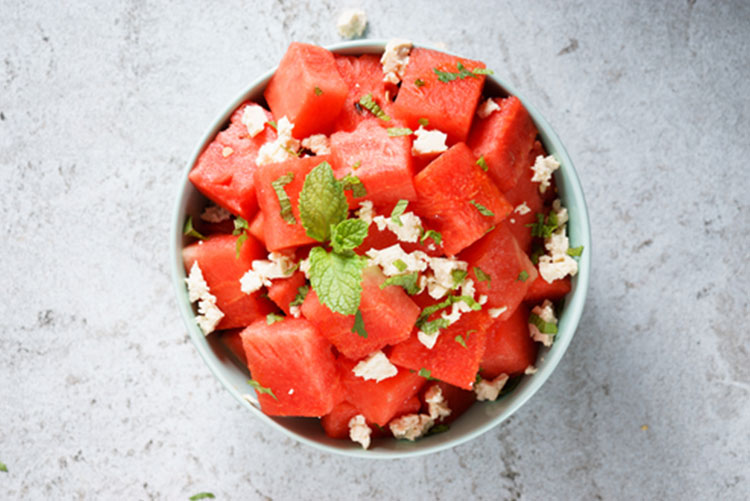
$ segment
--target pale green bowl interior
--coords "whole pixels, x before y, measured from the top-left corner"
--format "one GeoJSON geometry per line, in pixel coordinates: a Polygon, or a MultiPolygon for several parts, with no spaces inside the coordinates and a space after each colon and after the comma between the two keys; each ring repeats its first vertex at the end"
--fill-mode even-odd
{"type": "MultiPolygon", "coordinates": [[[[317,419],[299,418],[277,418],[267,416],[241,396],[252,392],[247,383],[249,374],[246,368],[237,363],[215,336],[205,337],[195,323],[193,308],[188,300],[181,250],[187,241],[181,233],[187,216],[197,217],[207,200],[189,183],[188,174],[203,149],[226,124],[232,112],[246,99],[259,99],[275,68],[261,76],[229,104],[204,134],[187,163],[180,179],[170,234],[170,255],[173,280],[179,309],[194,345],[210,369],[237,401],[247,408],[258,418],[291,437],[321,450],[353,457],[374,458],[388,458],[411,457],[443,450],[471,440],[503,422],[525,403],[548,379],[560,361],[574,334],[583,310],[589,280],[591,256],[590,230],[587,210],[580,182],[569,157],[556,133],[539,112],[510,85],[498,77],[489,77],[487,85],[497,87],[498,93],[511,94],[521,99],[534,120],[546,150],[557,158],[561,165],[555,176],[561,199],[569,211],[568,233],[572,247],[583,245],[584,250],[579,263],[579,273],[573,280],[573,287],[563,306],[559,322],[559,332],[552,347],[540,351],[536,374],[524,377],[513,392],[492,403],[477,403],[450,427],[448,431],[413,442],[386,439],[376,440],[370,450],[364,450],[350,441],[332,439],[326,436],[317,419]]],[[[328,49],[343,54],[381,53],[386,40],[363,40],[330,45],[328,49]]]]}

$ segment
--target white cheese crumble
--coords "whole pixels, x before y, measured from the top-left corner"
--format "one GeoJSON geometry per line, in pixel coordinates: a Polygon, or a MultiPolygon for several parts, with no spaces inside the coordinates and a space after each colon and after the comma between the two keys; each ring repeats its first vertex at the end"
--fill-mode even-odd
{"type": "Polygon", "coordinates": [[[234,153],[234,149],[228,146],[224,146],[226,147],[222,148],[222,155],[224,158],[228,157],[234,153]]]}
{"type": "Polygon", "coordinates": [[[422,223],[420,218],[412,212],[405,212],[399,216],[401,224],[396,223],[391,217],[381,216],[374,216],[372,221],[376,224],[379,231],[384,231],[386,228],[397,236],[398,240],[404,242],[414,243],[418,241],[422,232],[422,223]]]}
{"type": "Polygon", "coordinates": [[[396,439],[405,439],[413,441],[422,436],[432,427],[434,421],[429,415],[423,414],[408,414],[392,420],[389,424],[390,429],[396,439]]]}
{"type": "Polygon", "coordinates": [[[409,61],[409,56],[412,46],[412,42],[404,39],[390,39],[387,43],[383,54],[381,58],[382,69],[384,74],[384,81],[397,85],[403,77],[407,65],[409,61]]]}
{"type": "Polygon", "coordinates": [[[440,330],[432,334],[427,334],[420,330],[417,333],[418,341],[422,344],[429,349],[432,349],[435,345],[438,338],[440,334],[440,330]]]}
{"type": "Polygon", "coordinates": [[[355,376],[363,378],[365,380],[374,380],[378,383],[383,380],[396,376],[398,372],[396,366],[391,363],[387,357],[382,351],[379,350],[370,354],[363,360],[358,363],[352,370],[355,376]]]}
{"type": "Polygon", "coordinates": [[[246,127],[250,137],[254,137],[264,130],[267,119],[266,111],[260,106],[255,103],[244,108],[241,120],[246,127]]]}
{"type": "Polygon", "coordinates": [[[359,414],[351,418],[348,423],[349,431],[349,436],[351,440],[361,445],[365,449],[369,448],[371,441],[371,435],[372,431],[366,423],[365,417],[361,414],[359,414]]]}
{"type": "Polygon", "coordinates": [[[360,202],[360,208],[357,213],[358,217],[364,221],[369,225],[372,224],[374,218],[376,214],[374,210],[372,201],[365,200],[365,201],[360,202]]]}
{"type": "Polygon", "coordinates": [[[406,253],[399,244],[395,244],[382,250],[374,249],[366,250],[366,255],[372,260],[371,264],[380,266],[383,272],[386,276],[390,276],[408,273],[425,271],[428,265],[427,262],[428,257],[423,251],[415,251],[411,253],[406,253]],[[400,260],[407,266],[404,270],[399,269],[394,263],[400,260]]]}
{"type": "MultiPolygon", "coordinates": [[[[467,313],[473,310],[471,308],[465,301],[459,301],[452,304],[450,313],[444,311],[441,315],[442,318],[448,320],[449,324],[453,324],[459,320],[463,313],[467,313]]],[[[475,294],[474,280],[468,279],[461,284],[461,296],[467,296],[473,299],[475,294]]]]}
{"type": "Polygon", "coordinates": [[[500,392],[510,377],[506,374],[501,374],[494,379],[490,381],[482,379],[473,387],[478,401],[495,401],[498,397],[500,392]]]}
{"type": "Polygon", "coordinates": [[[569,219],[567,208],[563,207],[560,199],[558,198],[553,202],[552,206],[552,210],[556,213],[557,223],[560,226],[567,223],[569,219]]]}
{"type": "Polygon", "coordinates": [[[296,268],[294,261],[290,256],[277,252],[271,252],[268,257],[268,260],[253,260],[251,269],[246,272],[240,279],[241,289],[243,293],[250,294],[258,290],[263,286],[270,286],[273,279],[290,277],[296,268]]]}
{"type": "Polygon", "coordinates": [[[425,401],[428,405],[428,411],[430,418],[436,421],[451,414],[451,410],[448,405],[448,403],[445,399],[440,386],[436,385],[432,385],[425,393],[425,401]]]}
{"type": "Polygon", "coordinates": [[[438,130],[426,130],[421,126],[413,133],[417,138],[413,141],[412,150],[412,155],[420,156],[421,155],[430,155],[445,152],[448,148],[446,144],[447,134],[444,133],[438,130]]]}
{"type": "Polygon", "coordinates": [[[523,215],[527,214],[532,211],[531,210],[525,201],[515,207],[514,212],[520,214],[518,215],[523,215]]]}
{"type": "Polygon", "coordinates": [[[205,208],[200,217],[203,220],[210,223],[220,223],[227,220],[231,218],[231,213],[222,207],[211,205],[205,208]]]}
{"type": "Polygon", "coordinates": [[[532,375],[536,373],[538,369],[533,365],[529,365],[524,371],[524,374],[527,375],[532,375]]]}
{"type": "Polygon", "coordinates": [[[536,158],[534,165],[530,168],[533,170],[534,174],[532,178],[532,182],[540,182],[539,191],[543,194],[550,185],[550,180],[554,171],[558,169],[560,166],[559,162],[551,155],[544,157],[540,155],[536,158]]]}
{"type": "Polygon", "coordinates": [[[366,29],[367,21],[366,13],[362,10],[356,9],[347,9],[340,14],[337,20],[337,29],[339,34],[344,38],[351,39],[361,37],[365,30],[366,29]]]}
{"type": "Polygon", "coordinates": [[[324,134],[314,134],[302,140],[301,146],[311,151],[316,155],[326,155],[331,153],[330,142],[328,137],[324,134]]]}
{"type": "Polygon", "coordinates": [[[206,336],[214,331],[216,327],[224,316],[224,313],[220,310],[216,304],[217,298],[210,293],[209,287],[203,276],[202,272],[196,260],[190,270],[189,276],[185,279],[188,289],[189,299],[191,303],[198,301],[198,314],[196,317],[196,322],[206,336]]]}
{"type": "Polygon", "coordinates": [[[543,279],[549,283],[551,283],[555,280],[561,279],[568,275],[575,276],[578,271],[578,262],[568,254],[569,246],[569,242],[566,232],[566,223],[568,219],[567,209],[563,207],[558,199],[553,202],[553,210],[557,216],[559,228],[548,237],[545,241],[545,246],[547,254],[540,256],[538,261],[539,271],[543,279]]]}
{"type": "Polygon", "coordinates": [[[289,310],[290,314],[293,318],[300,318],[301,314],[301,307],[299,306],[290,306],[289,310]]]}
{"type": "Polygon", "coordinates": [[[491,318],[497,318],[508,310],[508,306],[501,306],[503,307],[489,309],[488,312],[491,318]]]}
{"type": "Polygon", "coordinates": [[[292,388],[291,387],[288,391],[288,395],[293,395],[294,393],[294,389],[292,388]]]}
{"type": "Polygon", "coordinates": [[[491,115],[494,111],[498,111],[502,108],[498,105],[493,98],[489,98],[479,105],[477,109],[477,115],[482,119],[484,119],[491,115]]]}
{"type": "MultiPolygon", "coordinates": [[[[539,317],[545,322],[557,324],[558,319],[556,317],[554,313],[554,306],[552,302],[546,299],[542,304],[533,308],[531,312],[539,317]]],[[[544,344],[544,346],[548,347],[552,345],[554,338],[554,334],[545,334],[539,331],[536,325],[529,323],[529,332],[534,341],[540,342],[544,344]]]]}
{"type": "Polygon", "coordinates": [[[257,166],[282,162],[295,156],[293,152],[298,152],[301,143],[291,135],[294,125],[290,123],[286,116],[277,121],[277,139],[266,143],[260,148],[256,161],[257,166]]]}
{"type": "Polygon", "coordinates": [[[429,265],[433,272],[432,276],[428,278],[427,284],[429,295],[435,299],[440,299],[450,290],[454,287],[454,280],[452,274],[453,271],[460,270],[464,271],[468,269],[468,263],[454,258],[448,258],[430,257],[429,260],[429,265]]]}
{"type": "Polygon", "coordinates": [[[310,262],[309,257],[304,259],[299,262],[299,269],[304,273],[305,277],[309,280],[310,278],[310,262]]]}

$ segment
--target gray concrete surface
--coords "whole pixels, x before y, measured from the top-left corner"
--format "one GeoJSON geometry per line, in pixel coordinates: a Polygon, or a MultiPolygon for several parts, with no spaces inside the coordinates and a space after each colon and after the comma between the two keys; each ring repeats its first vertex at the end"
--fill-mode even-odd
{"type": "Polygon", "coordinates": [[[0,225],[2,237],[0,321],[0,459],[10,470],[0,474],[1,499],[182,499],[205,490],[222,499],[743,499],[750,497],[750,185],[750,4],[741,1],[525,2],[361,1],[370,19],[370,37],[400,36],[446,44],[450,49],[482,60],[525,92],[558,130],[580,172],[590,207],[594,242],[594,271],[587,307],[579,330],[559,369],[532,401],[504,425],[461,447],[420,459],[374,463],[324,455],[288,439],[253,418],[230,398],[197,356],[178,316],[168,270],[168,230],[178,177],[196,141],[212,119],[255,75],[276,63],[291,40],[327,43],[338,40],[333,18],[342,6],[333,2],[89,2],[62,3],[0,0],[0,225]]]}

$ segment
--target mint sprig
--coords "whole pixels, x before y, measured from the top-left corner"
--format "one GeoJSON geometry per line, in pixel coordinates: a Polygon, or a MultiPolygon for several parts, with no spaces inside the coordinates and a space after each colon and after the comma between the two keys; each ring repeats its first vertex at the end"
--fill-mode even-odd
{"type": "Polygon", "coordinates": [[[316,292],[320,301],[333,311],[346,315],[354,315],[358,310],[362,291],[361,280],[361,274],[367,262],[366,258],[350,253],[341,255],[334,252],[330,253],[321,247],[315,247],[310,252],[309,258],[310,266],[309,274],[312,287],[316,292]]]}
{"type": "Polygon", "coordinates": [[[368,93],[360,98],[358,103],[361,107],[366,109],[378,118],[385,121],[390,121],[391,119],[373,99],[372,94],[368,93]]]}
{"type": "Polygon", "coordinates": [[[349,174],[340,180],[344,191],[351,191],[354,198],[359,198],[363,197],[367,195],[367,191],[360,179],[352,174],[349,174]]]}
{"type": "Polygon", "coordinates": [[[232,235],[238,236],[236,243],[236,259],[239,259],[240,254],[243,243],[247,240],[248,236],[247,231],[245,231],[249,229],[249,224],[245,219],[241,217],[237,217],[234,221],[234,229],[232,235]]]}
{"type": "Polygon", "coordinates": [[[490,210],[483,205],[476,201],[472,199],[470,203],[475,206],[480,213],[484,216],[490,217],[494,217],[495,214],[490,210]]]}
{"type": "Polygon", "coordinates": [[[303,285],[298,288],[297,293],[294,299],[289,306],[292,307],[297,306],[301,306],[309,292],[310,287],[307,285],[303,285]]]}
{"type": "Polygon", "coordinates": [[[320,242],[324,242],[330,238],[331,226],[337,224],[348,217],[348,206],[341,183],[335,178],[331,165],[324,161],[314,168],[306,177],[299,198],[299,206],[300,218],[308,236],[320,242]]]}
{"type": "Polygon", "coordinates": [[[183,234],[186,236],[197,238],[201,240],[206,240],[207,238],[199,232],[193,227],[192,216],[188,216],[184,227],[183,234]]]}
{"type": "Polygon", "coordinates": [[[359,247],[367,236],[368,232],[368,224],[361,219],[347,219],[331,227],[331,244],[334,252],[341,254],[359,247]]]}
{"type": "Polygon", "coordinates": [[[274,399],[278,401],[278,398],[276,397],[271,389],[263,386],[257,381],[253,379],[248,380],[248,384],[255,389],[257,393],[262,394],[267,394],[274,398],[274,399]]]}
{"type": "Polygon", "coordinates": [[[388,286],[393,285],[402,287],[410,296],[419,293],[420,289],[418,285],[418,279],[419,275],[417,271],[412,273],[409,273],[400,275],[396,275],[389,277],[380,285],[380,289],[383,289],[388,286]]]}

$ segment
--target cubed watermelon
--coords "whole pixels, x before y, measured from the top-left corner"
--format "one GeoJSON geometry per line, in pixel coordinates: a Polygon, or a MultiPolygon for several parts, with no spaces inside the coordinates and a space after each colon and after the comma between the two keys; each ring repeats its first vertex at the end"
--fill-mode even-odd
{"type": "MultiPolygon", "coordinates": [[[[336,177],[341,178],[348,174],[352,174],[359,178],[367,192],[366,198],[377,204],[382,203],[396,202],[401,199],[412,200],[416,199],[413,177],[410,136],[390,136],[385,128],[381,127],[375,120],[367,120],[359,124],[356,129],[350,132],[337,132],[331,136],[331,158],[336,177]]],[[[355,199],[349,198],[351,207],[356,207],[363,198],[355,199]]]]}
{"type": "Polygon", "coordinates": [[[220,332],[220,336],[221,342],[229,352],[232,355],[244,365],[247,365],[247,359],[245,354],[241,336],[240,334],[243,328],[236,328],[223,331],[220,332]]]}
{"type": "Polygon", "coordinates": [[[259,320],[242,331],[241,335],[252,378],[263,387],[269,389],[274,395],[258,392],[258,398],[263,412],[269,415],[318,417],[328,414],[343,398],[343,391],[331,345],[317,331],[313,324],[304,319],[287,319],[268,325],[265,320],[259,320]]]}
{"type": "MultiPolygon", "coordinates": [[[[394,245],[398,243],[406,253],[411,253],[418,250],[434,257],[440,257],[443,253],[442,247],[436,245],[432,238],[427,238],[422,244],[418,241],[413,243],[400,241],[396,235],[385,227],[381,232],[375,224],[371,224],[368,231],[368,235],[363,242],[355,251],[358,254],[363,255],[368,249],[376,249],[381,250],[394,245]]],[[[388,216],[391,212],[391,210],[380,213],[388,216]]],[[[407,206],[407,211],[410,210],[407,206]]]]}
{"type": "Polygon", "coordinates": [[[531,227],[526,226],[535,222],[537,213],[543,211],[543,201],[538,189],[539,184],[531,181],[533,174],[532,170],[529,168],[522,174],[513,188],[504,194],[509,203],[514,206],[514,210],[505,221],[514,236],[523,250],[528,253],[530,251],[532,240],[531,227]]]}
{"type": "Polygon", "coordinates": [[[248,295],[242,292],[239,280],[252,266],[252,260],[266,258],[266,252],[262,245],[249,234],[241,248],[239,258],[236,258],[236,243],[238,236],[228,235],[214,235],[203,241],[199,241],[184,248],[182,252],[186,271],[197,261],[211,293],[217,298],[217,306],[225,314],[216,329],[226,329],[245,326],[275,310],[273,304],[257,292],[248,295]]]}
{"type": "Polygon", "coordinates": [[[556,301],[566,296],[572,290],[571,278],[567,276],[561,279],[555,280],[551,283],[547,282],[540,274],[530,285],[524,297],[525,302],[538,304],[545,299],[556,301]]]}
{"type": "Polygon", "coordinates": [[[307,175],[311,170],[324,161],[329,161],[329,156],[314,156],[303,158],[293,158],[284,162],[260,166],[256,173],[256,180],[258,200],[263,213],[263,229],[266,245],[269,251],[275,251],[300,245],[317,242],[307,235],[300,218],[298,205],[300,193],[307,175]],[[293,174],[293,180],[283,188],[290,200],[296,224],[290,224],[282,218],[278,196],[272,184],[277,179],[290,173],[293,174]]]}
{"type": "MultiPolygon", "coordinates": [[[[246,127],[242,122],[242,116],[246,106],[255,106],[253,102],[245,102],[232,114],[228,128],[220,132],[203,152],[188,176],[195,187],[211,200],[233,213],[251,221],[257,209],[254,174],[257,167],[255,162],[259,149],[265,142],[274,140],[277,136],[275,132],[268,124],[262,132],[251,138],[246,127]]],[[[268,119],[272,119],[271,113],[266,112],[268,119]]]]}
{"type": "Polygon", "coordinates": [[[321,424],[325,432],[329,437],[339,439],[349,439],[349,421],[354,417],[361,413],[350,402],[344,401],[334,407],[331,412],[321,418],[321,424]]]}
{"type": "Polygon", "coordinates": [[[355,360],[365,356],[385,346],[398,343],[408,338],[420,312],[419,308],[399,286],[380,287],[385,278],[377,267],[368,267],[363,272],[361,301],[359,307],[368,337],[363,337],[352,331],[355,319],[354,315],[347,316],[332,311],[320,302],[314,290],[310,290],[301,308],[303,315],[317,326],[320,332],[344,355],[355,360]]]}
{"type": "Polygon", "coordinates": [[[481,362],[482,376],[486,379],[492,379],[503,373],[510,375],[523,373],[526,368],[535,363],[538,349],[537,343],[530,337],[528,324],[529,312],[525,305],[520,305],[513,314],[506,320],[497,320],[488,328],[485,352],[481,362]]]}
{"type": "Polygon", "coordinates": [[[288,278],[274,280],[268,290],[268,297],[288,315],[291,315],[289,308],[291,303],[295,298],[298,293],[299,288],[305,284],[306,280],[304,273],[298,271],[288,278]]]}
{"type": "Polygon", "coordinates": [[[264,220],[262,211],[258,211],[256,215],[249,224],[248,232],[265,245],[264,226],[264,220]]]}
{"type": "Polygon", "coordinates": [[[376,117],[368,111],[356,106],[360,99],[367,94],[371,94],[373,99],[386,113],[390,113],[389,109],[391,104],[385,97],[386,90],[379,56],[368,54],[358,56],[335,55],[335,59],[338,70],[349,89],[345,102],[335,123],[335,131],[352,131],[362,122],[366,120],[378,121],[376,117]]]}
{"type": "Polygon", "coordinates": [[[458,63],[462,64],[467,71],[486,67],[482,62],[465,59],[428,49],[415,48],[411,52],[402,83],[392,109],[395,117],[404,120],[412,129],[419,128],[419,119],[428,119],[430,129],[438,129],[447,134],[449,144],[466,140],[485,80],[485,75],[473,75],[444,82],[440,81],[436,71],[459,74],[458,63]],[[417,79],[421,85],[417,85],[417,79]]]}
{"type": "Polygon", "coordinates": [[[329,133],[345,102],[349,88],[339,73],[332,53],[324,48],[297,42],[292,42],[267,86],[264,95],[274,116],[279,119],[285,116],[294,124],[293,135],[300,139],[316,133],[329,133]]]}
{"type": "Polygon", "coordinates": [[[463,314],[459,320],[446,328],[441,330],[438,338],[432,349],[428,348],[420,342],[417,336],[417,327],[409,339],[393,347],[390,356],[391,362],[399,366],[416,371],[423,369],[429,371],[429,376],[468,390],[472,389],[482,356],[484,352],[486,331],[492,321],[488,313],[484,311],[474,311],[463,314]],[[456,336],[462,336],[463,344],[456,340],[456,336]]]}
{"type": "Polygon", "coordinates": [[[529,286],[538,276],[537,270],[526,254],[520,247],[506,224],[499,224],[497,228],[489,233],[477,243],[463,252],[459,258],[469,263],[469,277],[474,280],[478,294],[488,296],[487,308],[506,308],[499,318],[506,319],[512,315],[523,299],[529,286]],[[482,271],[477,273],[477,268],[482,271]]]}
{"type": "Polygon", "coordinates": [[[493,226],[506,218],[513,208],[489,177],[476,163],[476,159],[464,143],[457,143],[431,163],[413,178],[418,197],[414,212],[427,219],[431,227],[442,233],[444,251],[447,255],[452,256],[479,239],[493,226]]]}

